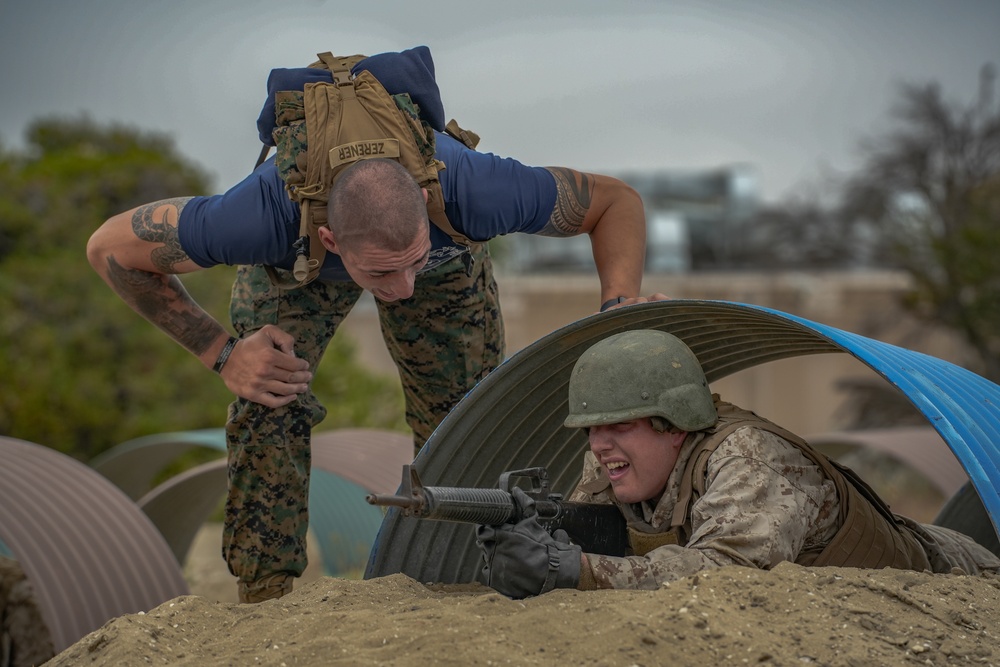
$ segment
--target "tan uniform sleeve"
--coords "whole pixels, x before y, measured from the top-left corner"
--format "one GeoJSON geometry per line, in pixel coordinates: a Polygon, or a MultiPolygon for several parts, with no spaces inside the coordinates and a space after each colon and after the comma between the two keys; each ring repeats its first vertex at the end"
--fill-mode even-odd
{"type": "Polygon", "coordinates": [[[731,564],[767,569],[782,561],[794,561],[801,549],[812,539],[818,540],[835,528],[836,493],[832,483],[825,479],[821,471],[788,442],[768,432],[746,427],[736,431],[722,443],[709,460],[705,494],[691,506],[692,537],[686,546],[660,546],[642,557],[633,556],[622,558],[587,554],[591,572],[584,579],[601,588],[656,589],[665,582],[692,575],[702,570],[731,564]]]}
{"type": "Polygon", "coordinates": [[[602,472],[602,467],[588,448],[584,456],[581,478],[574,490],[568,496],[567,500],[573,502],[582,502],[596,504],[612,504],[613,502],[609,494],[605,491],[609,486],[609,482],[602,472]]]}

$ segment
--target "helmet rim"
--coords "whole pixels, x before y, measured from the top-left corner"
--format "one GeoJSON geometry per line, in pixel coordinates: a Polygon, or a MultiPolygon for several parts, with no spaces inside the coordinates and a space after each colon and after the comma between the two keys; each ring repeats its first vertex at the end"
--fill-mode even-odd
{"type": "Polygon", "coordinates": [[[579,357],[571,373],[568,395],[568,412],[563,424],[566,428],[580,428],[626,422],[654,416],[664,419],[675,427],[688,432],[705,429],[715,424],[718,419],[713,397],[700,364],[690,348],[674,335],[658,330],[632,330],[613,335],[595,343],[579,357]]]}

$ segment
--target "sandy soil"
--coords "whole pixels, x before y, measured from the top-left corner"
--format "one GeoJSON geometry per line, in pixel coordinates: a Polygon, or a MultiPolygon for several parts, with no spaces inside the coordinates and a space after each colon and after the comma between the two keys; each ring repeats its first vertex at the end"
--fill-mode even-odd
{"type": "MultiPolygon", "coordinates": [[[[235,584],[220,556],[221,525],[207,523],[193,543],[184,572],[193,595],[172,600],[148,612],[114,619],[46,663],[54,667],[142,665],[218,666],[387,665],[595,665],[652,667],[656,665],[829,665],[855,667],[879,665],[1000,665],[1000,578],[832,568],[802,568],[788,563],[769,572],[726,567],[675,582],[655,592],[600,591],[594,592],[559,591],[524,601],[512,601],[484,587],[425,585],[401,575],[365,581],[323,577],[318,553],[310,553],[310,566],[290,596],[259,605],[236,605],[235,584]]],[[[864,473],[894,505],[916,519],[930,522],[942,501],[909,477],[899,480],[899,466],[889,466],[891,475],[865,461],[864,473]]]]}
{"type": "Polygon", "coordinates": [[[788,563],[768,572],[732,567],[707,572],[672,583],[657,591],[559,591],[523,601],[513,601],[478,585],[458,586],[423,585],[401,574],[366,581],[323,577],[300,587],[287,597],[254,606],[219,602],[195,595],[176,598],[146,613],[117,617],[49,661],[51,667],[90,665],[258,665],[282,667],[297,665],[774,665],[1000,665],[1000,577],[801,567],[788,563]]]}

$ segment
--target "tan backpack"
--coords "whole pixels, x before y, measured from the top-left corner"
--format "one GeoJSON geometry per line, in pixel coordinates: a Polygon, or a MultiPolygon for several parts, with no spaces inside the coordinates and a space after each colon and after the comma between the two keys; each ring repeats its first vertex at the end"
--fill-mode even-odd
{"type": "MultiPolygon", "coordinates": [[[[327,204],[330,188],[344,169],[360,160],[374,158],[390,158],[399,161],[428,193],[428,216],[431,222],[447,233],[457,244],[467,247],[479,245],[456,231],[447,219],[438,173],[445,165],[435,158],[435,134],[408,93],[390,94],[367,69],[352,75],[350,70],[367,56],[336,57],[327,52],[318,54],[319,60],[308,67],[330,70],[332,81],[307,82],[301,90],[279,90],[274,93],[275,126],[272,135],[276,149],[276,164],[290,198],[300,205],[301,217],[299,237],[295,244],[296,258],[293,270],[294,283],[282,283],[271,266],[267,268],[273,282],[284,288],[299,287],[316,279],[327,255],[316,231],[327,223],[327,204]]],[[[461,128],[451,119],[444,130],[473,150],[478,145],[479,137],[461,128]]],[[[258,167],[267,156],[270,147],[265,144],[258,162],[258,167]]]]}

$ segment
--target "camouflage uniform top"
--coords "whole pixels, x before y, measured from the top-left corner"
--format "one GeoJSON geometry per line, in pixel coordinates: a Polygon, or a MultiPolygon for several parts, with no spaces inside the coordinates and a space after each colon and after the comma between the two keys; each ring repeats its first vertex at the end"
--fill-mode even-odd
{"type": "MultiPolygon", "coordinates": [[[[834,483],[793,445],[775,434],[745,425],[729,435],[709,458],[705,493],[690,506],[692,534],[686,545],[661,545],[643,556],[614,557],[588,554],[593,581],[598,587],[656,589],[664,582],[691,575],[703,569],[735,564],[768,570],[781,561],[794,561],[800,552],[827,544],[838,531],[839,503],[834,483]]],[[[654,506],[647,502],[620,506],[629,524],[650,533],[669,530],[687,461],[705,434],[691,432],[685,441],[661,498],[654,506]]],[[[582,480],[569,499],[582,502],[613,503],[608,492],[588,493],[587,487],[600,486],[601,468],[591,452],[586,453],[582,480]]]]}
{"type": "Polygon", "coordinates": [[[731,565],[770,569],[783,560],[807,565],[836,564],[855,567],[895,567],[940,573],[959,572],[971,574],[1000,571],[1000,558],[970,538],[948,528],[922,524],[892,513],[872,491],[860,495],[848,469],[835,467],[795,435],[737,407],[720,401],[715,395],[720,422],[711,429],[687,435],[661,497],[654,503],[620,504],[613,496],[608,480],[591,452],[587,452],[582,479],[570,498],[575,501],[617,504],[628,522],[633,556],[622,558],[588,554],[589,570],[582,573],[580,587],[655,589],[664,582],[693,574],[703,569],[731,565]]]}

